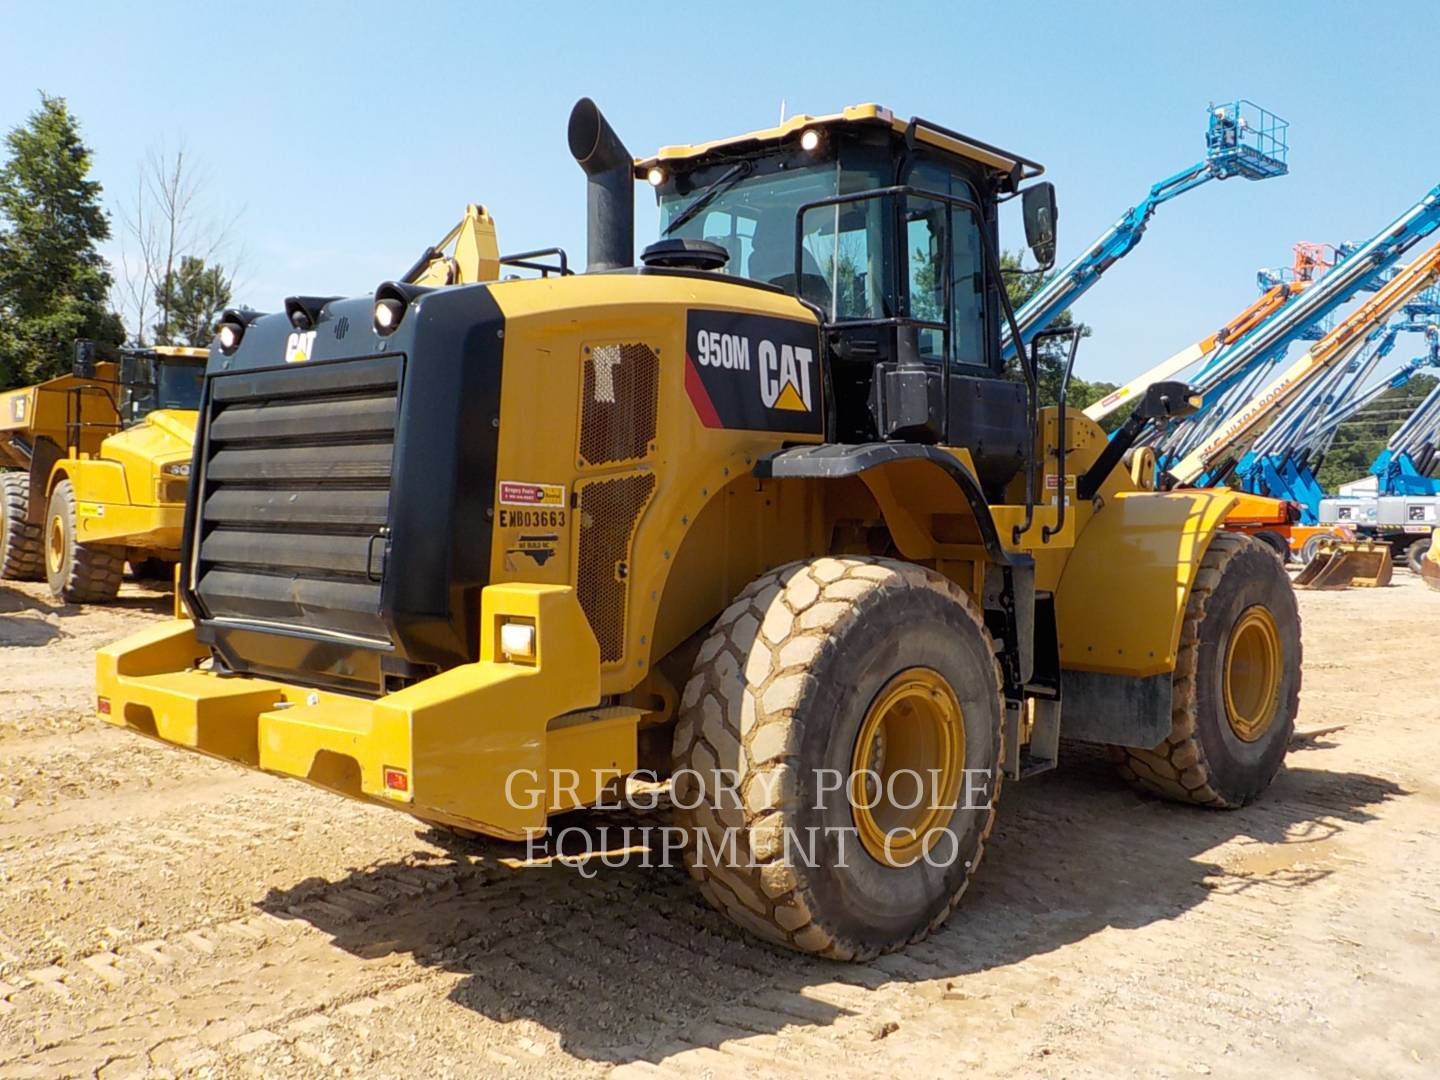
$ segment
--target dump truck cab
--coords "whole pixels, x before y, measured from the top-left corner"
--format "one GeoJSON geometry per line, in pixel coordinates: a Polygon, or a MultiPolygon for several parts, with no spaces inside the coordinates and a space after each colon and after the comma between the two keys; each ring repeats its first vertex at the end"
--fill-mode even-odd
{"type": "Polygon", "coordinates": [[[4,395],[5,424],[0,425],[0,455],[15,471],[6,474],[7,498],[6,558],[16,577],[45,577],[56,595],[68,600],[104,601],[114,596],[126,560],[152,576],[169,579],[169,568],[178,558],[193,439],[208,350],[182,347],[116,348],[79,341],[71,374],[4,395]]]}
{"type": "Polygon", "coordinates": [[[796,948],[838,957],[873,955],[937,926],[957,900],[988,836],[1000,783],[1054,767],[1060,733],[1110,745],[1130,781],[1187,802],[1236,807],[1255,797],[1278,768],[1293,719],[1299,622],[1280,564],[1250,538],[1215,536],[1230,494],[1149,491],[1118,465],[1146,427],[1191,408],[1184,385],[1157,384],[1113,439],[1075,411],[1039,408],[1033,360],[1022,347],[1016,371],[1000,363],[1001,325],[1014,326],[998,260],[997,205],[1021,197],[1029,246],[1043,266],[1055,255],[1055,194],[1031,160],[872,104],[636,160],[587,98],[570,115],[569,147],[587,176],[588,256],[584,274],[554,255],[542,277],[437,287],[398,279],[356,298],[290,297],[276,314],[226,313],[206,376],[183,547],[181,596],[187,615],[100,651],[99,711],[135,732],[406,811],[430,822],[516,839],[542,834],[550,816],[589,804],[638,769],[674,777],[678,821],[696,844],[738,836],[755,857],[717,867],[690,848],[686,861],[709,898],[751,929],[796,948]],[[655,185],[662,235],[634,260],[633,190],[638,179],[655,185]],[[776,854],[779,835],[830,836],[806,870],[776,854]],[[896,777],[934,774],[933,798],[907,807],[891,797],[896,777]],[[918,866],[943,839],[953,850],[942,866],[918,866]],[[849,834],[861,846],[857,864],[833,847],[849,834]]]}

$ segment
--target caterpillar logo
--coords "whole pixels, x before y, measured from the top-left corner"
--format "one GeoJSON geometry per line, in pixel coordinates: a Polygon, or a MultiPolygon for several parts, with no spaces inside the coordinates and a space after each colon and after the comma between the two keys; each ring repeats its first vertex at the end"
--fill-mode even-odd
{"type": "Polygon", "coordinates": [[[284,358],[286,363],[302,363],[309,359],[313,352],[316,335],[316,331],[296,331],[289,334],[287,338],[284,358]]]}
{"type": "Polygon", "coordinates": [[[820,434],[822,427],[819,405],[817,357],[820,351],[817,327],[793,320],[710,311],[689,312],[685,380],[687,393],[702,423],[707,427],[820,434]]]}

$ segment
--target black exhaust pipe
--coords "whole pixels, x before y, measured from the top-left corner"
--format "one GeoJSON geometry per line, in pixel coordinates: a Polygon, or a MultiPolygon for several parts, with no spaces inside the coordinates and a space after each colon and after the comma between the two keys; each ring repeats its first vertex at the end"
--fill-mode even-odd
{"type": "Polygon", "coordinates": [[[587,175],[587,273],[634,266],[634,165],[632,157],[592,100],[587,97],[579,100],[573,107],[568,126],[568,139],[571,153],[587,175]]]}

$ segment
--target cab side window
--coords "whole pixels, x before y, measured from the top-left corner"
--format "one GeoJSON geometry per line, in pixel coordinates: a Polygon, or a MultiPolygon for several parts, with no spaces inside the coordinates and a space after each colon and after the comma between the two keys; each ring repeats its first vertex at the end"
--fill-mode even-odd
{"type": "MultiPolygon", "coordinates": [[[[943,319],[945,280],[949,280],[948,358],[952,364],[969,367],[987,367],[985,271],[979,221],[974,213],[960,207],[948,207],[948,215],[940,216],[937,211],[947,204],[929,202],[918,197],[911,200],[911,212],[906,215],[912,318],[943,319]],[[944,265],[946,246],[950,251],[949,267],[944,265]],[[947,245],[946,229],[952,233],[947,245]]],[[[973,201],[977,198],[967,180],[932,162],[921,161],[911,169],[907,182],[910,186],[973,201]]],[[[937,331],[921,330],[922,355],[940,360],[937,331]]]]}

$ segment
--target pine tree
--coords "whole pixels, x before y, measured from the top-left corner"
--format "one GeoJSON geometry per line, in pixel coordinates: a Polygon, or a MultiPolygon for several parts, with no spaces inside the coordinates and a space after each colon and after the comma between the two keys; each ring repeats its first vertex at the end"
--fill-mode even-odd
{"type": "Polygon", "coordinates": [[[111,278],[96,245],[110,236],[109,223],[100,202],[101,185],[90,178],[91,152],[81,140],[77,124],[64,99],[41,95],[41,107],[5,137],[8,159],[0,170],[0,387],[48,379],[68,370],[75,338],[84,336],[118,344],[124,338],[123,325],[106,302],[111,278]]]}
{"type": "Polygon", "coordinates": [[[156,307],[164,319],[153,327],[155,344],[164,345],[184,345],[200,347],[208,345],[213,335],[214,315],[231,303],[231,280],[220,265],[207,266],[202,258],[183,256],[178,267],[156,291],[156,307]]]}

